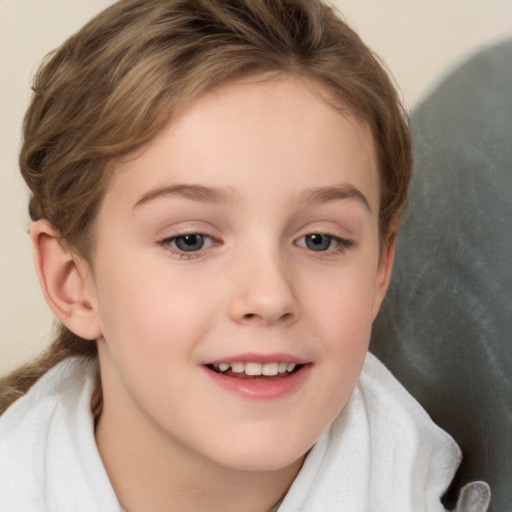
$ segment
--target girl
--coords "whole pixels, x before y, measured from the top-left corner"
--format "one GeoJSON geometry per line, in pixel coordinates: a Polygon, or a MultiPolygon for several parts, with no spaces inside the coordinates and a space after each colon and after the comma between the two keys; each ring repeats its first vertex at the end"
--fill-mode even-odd
{"type": "Polygon", "coordinates": [[[30,189],[31,236],[37,272],[46,300],[60,322],[58,336],[46,355],[3,380],[0,426],[0,509],[8,511],[245,511],[442,511],[441,499],[459,463],[459,449],[367,351],[371,327],[389,282],[399,216],[406,198],[411,166],[410,139],[406,119],[390,79],[369,49],[324,3],[311,0],[122,0],[99,15],[49,57],[36,76],[33,98],[25,119],[21,171],[30,189]]]}

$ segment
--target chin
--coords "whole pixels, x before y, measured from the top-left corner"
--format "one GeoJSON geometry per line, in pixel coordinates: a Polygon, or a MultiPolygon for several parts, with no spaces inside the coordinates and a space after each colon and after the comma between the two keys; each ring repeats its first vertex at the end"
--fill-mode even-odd
{"type": "Polygon", "coordinates": [[[285,446],[281,445],[274,439],[266,446],[252,444],[251,448],[247,446],[237,448],[236,446],[232,446],[228,453],[224,452],[217,459],[222,465],[238,471],[262,472],[273,471],[278,471],[298,463],[302,461],[311,446],[285,446]]]}
{"type": "Polygon", "coordinates": [[[280,458],[272,460],[261,460],[261,458],[245,459],[241,458],[236,461],[230,461],[231,463],[227,466],[236,471],[251,472],[276,472],[284,469],[299,463],[299,461],[301,466],[305,455],[304,454],[297,458],[280,458]]]}

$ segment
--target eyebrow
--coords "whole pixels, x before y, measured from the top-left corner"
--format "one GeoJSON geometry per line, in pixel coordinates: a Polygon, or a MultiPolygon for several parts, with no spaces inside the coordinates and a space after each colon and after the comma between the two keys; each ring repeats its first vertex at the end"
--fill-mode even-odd
{"type": "MultiPolygon", "coordinates": [[[[133,208],[134,210],[141,206],[161,197],[176,197],[203,202],[220,203],[228,201],[233,196],[228,190],[219,188],[201,185],[183,184],[177,184],[154,188],[145,193],[135,204],[133,208]]],[[[342,185],[311,188],[304,191],[299,195],[299,202],[303,204],[321,204],[339,200],[354,199],[363,205],[367,210],[371,212],[371,208],[367,199],[361,191],[351,184],[340,184],[342,185]]]]}
{"type": "Polygon", "coordinates": [[[145,193],[134,205],[134,210],[139,207],[161,197],[178,197],[203,202],[211,202],[216,203],[225,202],[229,199],[230,195],[227,190],[202,185],[180,184],[175,185],[165,186],[152,189],[145,193]]]}
{"type": "Polygon", "coordinates": [[[305,204],[326,203],[339,200],[350,199],[354,199],[360,203],[370,212],[372,211],[369,202],[363,193],[356,187],[350,184],[341,184],[337,186],[318,187],[306,190],[300,194],[299,201],[305,204]]]}

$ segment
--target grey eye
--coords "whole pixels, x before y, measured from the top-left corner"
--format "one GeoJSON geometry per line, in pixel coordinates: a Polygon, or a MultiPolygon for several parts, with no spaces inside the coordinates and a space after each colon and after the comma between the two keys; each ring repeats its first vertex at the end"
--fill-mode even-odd
{"type": "Polygon", "coordinates": [[[188,234],[186,235],[178,236],[174,238],[174,243],[177,249],[184,252],[191,252],[198,251],[204,248],[206,236],[199,234],[188,234]]]}
{"type": "Polygon", "coordinates": [[[331,248],[333,239],[330,235],[320,234],[315,233],[313,234],[309,234],[304,237],[305,241],[305,246],[309,249],[316,251],[325,251],[331,248]]]}

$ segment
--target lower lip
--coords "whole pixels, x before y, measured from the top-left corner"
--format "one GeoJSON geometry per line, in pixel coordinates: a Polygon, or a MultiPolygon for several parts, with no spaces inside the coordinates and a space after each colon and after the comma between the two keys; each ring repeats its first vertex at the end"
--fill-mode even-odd
{"type": "Polygon", "coordinates": [[[205,367],[204,369],[215,384],[225,390],[247,399],[258,400],[273,400],[285,397],[294,393],[299,390],[304,383],[308,376],[311,368],[311,364],[306,364],[297,371],[285,377],[274,379],[257,378],[253,379],[240,379],[233,377],[229,377],[215,372],[205,367]]]}

